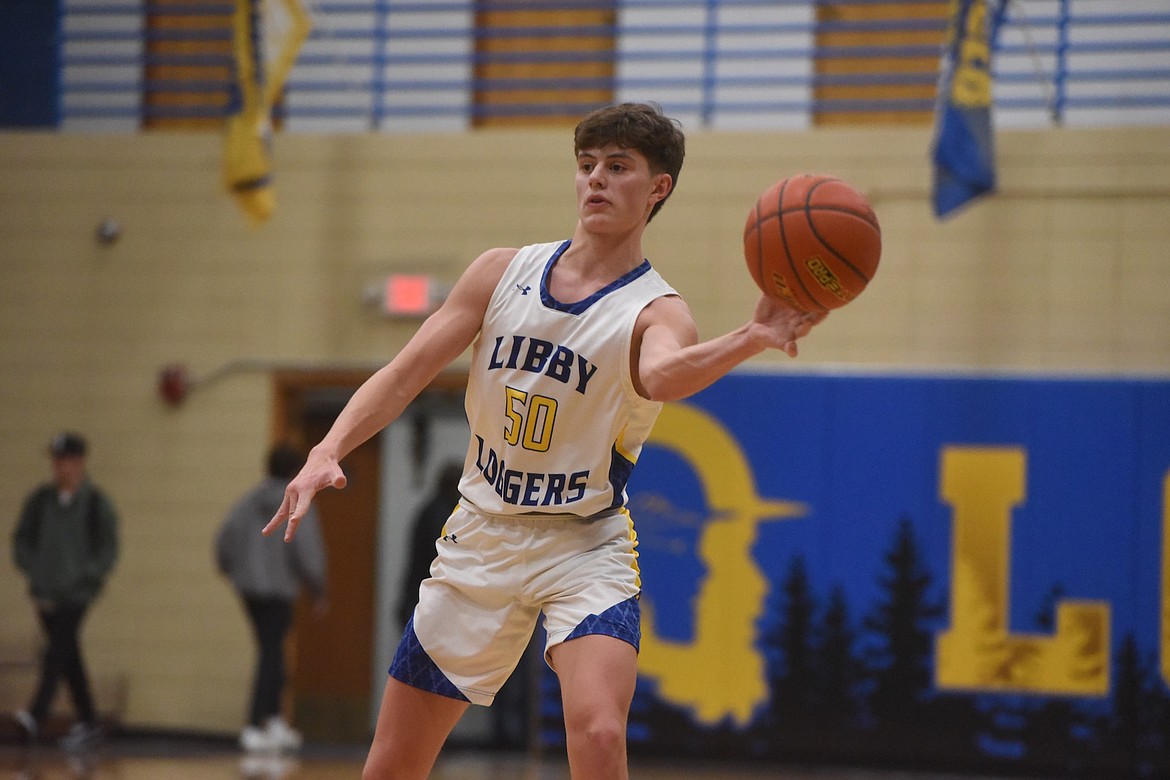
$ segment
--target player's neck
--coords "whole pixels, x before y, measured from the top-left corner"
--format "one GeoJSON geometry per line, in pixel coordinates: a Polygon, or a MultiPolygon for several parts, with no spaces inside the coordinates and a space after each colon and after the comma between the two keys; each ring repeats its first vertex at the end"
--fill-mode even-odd
{"type": "Polygon", "coordinates": [[[549,280],[549,292],[558,300],[565,303],[572,303],[584,299],[630,272],[644,261],[639,234],[624,240],[613,240],[608,236],[598,236],[577,230],[570,246],[553,267],[549,280]]]}
{"type": "Polygon", "coordinates": [[[641,241],[644,225],[636,230],[618,233],[601,233],[585,231],[579,223],[570,247],[560,259],[565,266],[575,269],[581,277],[612,281],[640,265],[645,260],[641,241]]]}

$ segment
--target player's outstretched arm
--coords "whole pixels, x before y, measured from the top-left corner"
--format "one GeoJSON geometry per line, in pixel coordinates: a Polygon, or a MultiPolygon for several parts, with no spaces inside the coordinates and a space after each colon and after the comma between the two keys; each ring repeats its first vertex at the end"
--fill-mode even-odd
{"type": "Polygon", "coordinates": [[[295,535],[297,526],[317,493],[328,487],[341,489],[347,483],[339,462],[351,451],[396,419],[413,399],[450,363],[470,345],[479,331],[490,297],[517,249],[493,249],[481,255],[465,271],[442,306],[426,320],[398,355],[358,388],[321,442],[310,451],[306,464],[286,488],[282,504],[262,532],[268,536],[287,523],[284,537],[287,542],[295,535]]]}
{"type": "Polygon", "coordinates": [[[635,330],[632,370],[636,388],[646,398],[659,401],[672,401],[687,397],[703,389],[746,360],[770,348],[780,349],[791,357],[798,356],[797,342],[825,317],[824,313],[813,314],[801,311],[781,301],[765,296],[758,301],[751,321],[731,332],[710,340],[699,342],[693,318],[684,301],[674,296],[657,299],[645,308],[639,317],[635,330]]]}

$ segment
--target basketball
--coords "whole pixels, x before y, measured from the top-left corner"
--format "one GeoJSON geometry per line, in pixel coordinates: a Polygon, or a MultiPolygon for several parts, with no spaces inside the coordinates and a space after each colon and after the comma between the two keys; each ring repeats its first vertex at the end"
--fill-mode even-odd
{"type": "Polygon", "coordinates": [[[785,301],[804,311],[820,312],[844,306],[862,292],[876,272],[881,252],[881,232],[875,213],[865,196],[839,178],[819,174],[800,174],[781,180],[764,191],[748,215],[744,229],[744,248],[746,263],[755,282],[765,294],[785,301]]]}

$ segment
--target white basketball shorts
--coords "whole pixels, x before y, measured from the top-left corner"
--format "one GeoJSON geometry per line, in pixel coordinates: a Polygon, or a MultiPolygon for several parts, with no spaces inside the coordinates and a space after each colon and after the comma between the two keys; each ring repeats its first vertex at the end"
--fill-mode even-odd
{"type": "Polygon", "coordinates": [[[489,516],[459,505],[448,520],[436,545],[438,554],[420,588],[419,604],[405,630],[390,671],[392,677],[415,687],[481,705],[489,705],[522,656],[540,614],[544,615],[546,634],[545,659],[553,645],[581,636],[600,633],[627,641],[637,649],[640,641],[639,577],[634,526],[626,509],[617,509],[586,518],[569,515],[489,516]]]}

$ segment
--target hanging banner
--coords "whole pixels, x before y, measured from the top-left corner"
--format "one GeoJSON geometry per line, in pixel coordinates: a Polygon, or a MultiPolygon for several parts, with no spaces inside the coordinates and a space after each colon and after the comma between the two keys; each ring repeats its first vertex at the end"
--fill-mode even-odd
{"type": "Polygon", "coordinates": [[[266,8],[265,0],[235,0],[233,23],[233,48],[235,64],[233,91],[233,110],[227,121],[224,149],[223,179],[225,188],[236,198],[251,223],[255,225],[265,222],[275,209],[271,156],[272,112],[298,54],[311,29],[309,18],[299,0],[282,0],[283,16],[279,16],[274,8],[266,8]],[[276,18],[285,22],[275,58],[266,59],[265,28],[276,27],[276,18]]]}
{"type": "Polygon", "coordinates": [[[936,217],[946,216],[978,196],[994,191],[996,183],[991,115],[992,96],[991,49],[996,23],[989,24],[989,0],[952,0],[946,46],[941,62],[935,122],[935,135],[932,147],[933,177],[932,200],[936,217]]]}

